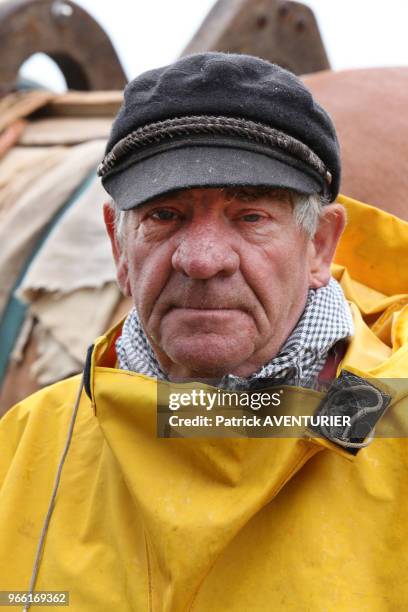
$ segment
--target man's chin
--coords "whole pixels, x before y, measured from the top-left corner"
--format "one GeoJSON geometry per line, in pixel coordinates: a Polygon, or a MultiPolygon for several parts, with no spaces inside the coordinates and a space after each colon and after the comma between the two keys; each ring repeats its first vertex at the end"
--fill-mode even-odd
{"type": "Polygon", "coordinates": [[[192,337],[179,337],[170,343],[164,343],[163,349],[172,362],[177,365],[181,376],[205,378],[219,378],[236,370],[242,362],[247,360],[253,354],[254,346],[250,339],[237,338],[211,333],[196,334],[192,337]]]}

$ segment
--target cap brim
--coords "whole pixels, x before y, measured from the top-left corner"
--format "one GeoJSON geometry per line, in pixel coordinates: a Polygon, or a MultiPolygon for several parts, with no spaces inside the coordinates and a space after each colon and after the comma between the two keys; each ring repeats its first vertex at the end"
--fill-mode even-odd
{"type": "Polygon", "coordinates": [[[201,187],[256,186],[268,186],[290,189],[303,194],[319,193],[322,189],[322,182],[319,177],[297,166],[261,153],[237,148],[204,146],[185,146],[181,148],[167,150],[132,164],[117,172],[104,178],[103,184],[121,210],[129,210],[157,197],[176,190],[201,187]]]}

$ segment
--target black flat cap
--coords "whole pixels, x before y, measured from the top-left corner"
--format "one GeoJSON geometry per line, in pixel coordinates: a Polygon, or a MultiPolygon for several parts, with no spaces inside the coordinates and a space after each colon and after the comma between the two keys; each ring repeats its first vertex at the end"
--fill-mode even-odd
{"type": "Polygon", "coordinates": [[[168,66],[144,73],[129,83],[125,90],[123,104],[114,122],[104,158],[98,169],[104,186],[122,210],[128,210],[159,196],[177,189],[199,187],[246,186],[267,186],[288,188],[303,194],[319,193],[332,202],[337,196],[340,182],[340,154],[335,129],[329,116],[313,98],[310,92],[296,76],[278,66],[252,56],[220,53],[204,53],[186,57],[168,66]]]}

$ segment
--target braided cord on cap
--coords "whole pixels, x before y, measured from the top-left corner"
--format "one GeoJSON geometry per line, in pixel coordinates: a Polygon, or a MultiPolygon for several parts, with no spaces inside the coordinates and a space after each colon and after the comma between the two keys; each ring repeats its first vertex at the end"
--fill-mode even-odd
{"type": "Polygon", "coordinates": [[[203,135],[220,135],[234,136],[274,148],[278,148],[304,162],[324,178],[326,184],[330,185],[332,177],[322,160],[307,146],[297,139],[270,126],[244,119],[219,116],[187,116],[151,123],[138,128],[116,143],[98,167],[98,175],[103,178],[127,155],[146,146],[184,136],[203,135]]]}

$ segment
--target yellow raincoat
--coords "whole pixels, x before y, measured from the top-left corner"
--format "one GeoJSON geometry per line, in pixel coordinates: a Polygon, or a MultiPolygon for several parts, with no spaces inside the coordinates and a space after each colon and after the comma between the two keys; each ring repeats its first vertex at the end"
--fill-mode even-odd
{"type": "MultiPolygon", "coordinates": [[[[271,611],[300,612],[401,611],[408,610],[408,446],[406,438],[378,438],[354,457],[321,439],[156,439],[156,382],[148,377],[115,369],[114,339],[117,329],[97,340],[92,356],[90,382],[92,402],[83,391],[39,565],[35,590],[69,590],[70,610],[84,612],[119,611],[158,612],[271,611]]],[[[349,221],[332,270],[352,304],[356,332],[339,367],[372,377],[408,378],[408,224],[368,206],[340,197],[348,212],[349,221]]],[[[0,589],[28,590],[37,547],[67,437],[80,378],[74,377],[38,392],[10,411],[0,423],[0,589]]],[[[317,401],[319,394],[313,391],[298,389],[299,401],[317,401]]],[[[402,411],[407,398],[402,390],[389,410],[402,411]]]]}

